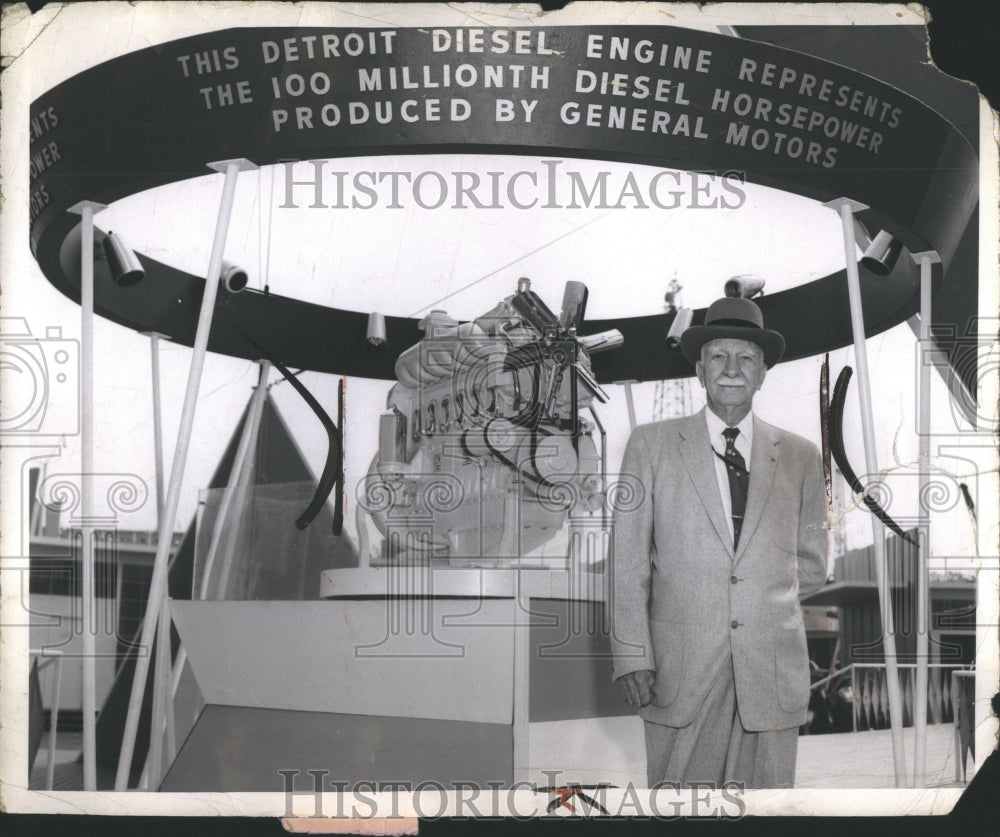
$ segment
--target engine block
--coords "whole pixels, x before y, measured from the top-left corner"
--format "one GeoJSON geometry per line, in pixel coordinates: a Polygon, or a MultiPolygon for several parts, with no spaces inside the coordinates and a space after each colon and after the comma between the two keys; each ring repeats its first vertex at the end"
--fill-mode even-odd
{"type": "Polygon", "coordinates": [[[395,366],[397,381],[388,394],[387,411],[380,418],[378,450],[358,498],[384,536],[386,561],[409,560],[421,556],[460,562],[523,557],[555,536],[570,515],[602,511],[606,490],[602,461],[594,436],[596,416],[591,409],[594,400],[607,400],[591,371],[589,352],[621,344],[618,332],[579,338],[576,331],[583,318],[587,292],[582,283],[568,282],[561,315],[557,319],[522,278],[517,292],[472,322],[458,323],[442,311],[432,311],[420,324],[425,337],[400,355],[395,366]],[[595,421],[583,417],[589,409],[595,421]]]}

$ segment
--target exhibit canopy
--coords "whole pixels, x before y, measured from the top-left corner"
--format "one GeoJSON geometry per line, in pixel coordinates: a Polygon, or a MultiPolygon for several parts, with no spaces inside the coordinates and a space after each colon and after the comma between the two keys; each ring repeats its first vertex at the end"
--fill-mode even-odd
{"type": "MultiPolygon", "coordinates": [[[[861,283],[866,332],[875,335],[911,317],[918,308],[919,269],[906,252],[936,251],[935,292],[949,293],[949,266],[977,206],[979,172],[976,152],[954,127],[930,108],[894,87],[834,63],[760,42],[670,26],[534,26],[513,28],[234,28],[163,43],[109,60],[67,80],[39,97],[31,107],[31,250],[53,286],[76,301],[80,293],[79,217],[67,210],[84,200],[107,204],[144,190],[205,175],[207,163],[245,157],[260,166],[337,157],[447,153],[527,155],[595,159],[709,174],[775,188],[823,202],[846,197],[870,207],[856,216],[868,238],[885,229],[906,248],[887,277],[861,283]]],[[[290,367],[392,380],[397,356],[421,337],[417,318],[387,317],[387,344],[377,348],[364,340],[369,312],[334,308],[271,293],[219,294],[208,350],[256,360],[262,348],[290,367]]],[[[139,253],[146,280],[129,288],[116,286],[104,261],[95,262],[95,311],[139,332],[156,332],[184,345],[193,344],[204,280],[139,253]]],[[[839,271],[760,299],[766,323],[785,335],[788,361],[846,345],[852,341],[845,274],[839,271]]],[[[594,371],[600,381],[660,379],[692,375],[691,365],[663,346],[673,313],[586,321],[583,334],[619,328],[628,350],[594,356],[594,371]]],[[[977,372],[975,358],[949,351],[951,366],[974,401],[977,372]]],[[[949,324],[954,345],[961,349],[964,325],[949,324]]],[[[974,319],[976,302],[973,283],[968,316],[974,319]]]]}

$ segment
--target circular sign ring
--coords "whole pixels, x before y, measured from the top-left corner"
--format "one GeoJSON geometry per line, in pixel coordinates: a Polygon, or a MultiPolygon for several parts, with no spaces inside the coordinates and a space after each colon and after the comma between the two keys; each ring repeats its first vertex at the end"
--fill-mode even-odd
{"type": "MultiPolygon", "coordinates": [[[[748,181],[826,202],[845,196],[870,208],[854,216],[870,237],[885,229],[910,252],[936,250],[935,290],[948,291],[948,267],[978,200],[978,156],[955,128],[923,103],[877,80],[824,60],[761,43],[678,27],[573,26],[513,30],[337,29],[229,29],[177,40],[115,58],[71,78],[36,99],[31,108],[33,158],[31,248],[45,276],[62,294],[80,300],[80,218],[67,210],[84,199],[106,204],[146,189],[204,174],[210,162],[243,157],[259,165],[332,157],[432,153],[496,153],[590,158],[715,173],[738,172],[748,181]],[[518,62],[546,77],[546,88],[528,91],[542,120],[504,123],[499,146],[495,91],[473,86],[452,89],[442,97],[467,103],[450,110],[453,120],[348,124],[352,102],[386,102],[397,115],[414,93],[388,85],[389,72],[425,72],[430,79],[459,60],[470,80],[501,59],[488,46],[525,44],[518,62]],[[616,104],[595,80],[614,72],[672,77],[672,134],[587,126],[571,120],[592,106],[605,116],[616,104]],[[838,144],[836,154],[787,156],[763,141],[777,132],[767,114],[784,113],[805,138],[821,138],[832,118],[860,129],[856,142],[838,144]],[[309,129],[289,127],[291,95],[297,108],[337,107],[341,122],[309,129]],[[614,39],[630,48],[629,61],[608,51],[614,39]],[[487,44],[482,52],[455,52],[458,42],[487,44]],[[376,92],[371,67],[375,53],[382,71],[376,92]],[[637,48],[651,43],[650,60],[639,64],[637,48]]],[[[415,318],[386,317],[387,345],[377,348],[366,341],[368,314],[248,290],[238,295],[219,293],[208,350],[254,360],[262,349],[292,368],[393,380],[396,357],[422,337],[415,318]]],[[[205,280],[139,254],[146,280],[131,287],[116,287],[104,261],[95,261],[95,311],[138,332],[154,332],[192,346],[205,280]]],[[[841,271],[759,300],[767,326],[785,335],[785,362],[843,346],[852,341],[845,274],[841,271]]],[[[585,334],[617,327],[625,339],[625,350],[595,355],[592,369],[600,382],[691,376],[693,367],[663,346],[672,314],[585,322],[585,334]]],[[[887,277],[861,283],[866,332],[875,335],[909,318],[918,308],[919,269],[905,252],[887,277]]],[[[106,234],[96,229],[95,253],[106,234]]]]}

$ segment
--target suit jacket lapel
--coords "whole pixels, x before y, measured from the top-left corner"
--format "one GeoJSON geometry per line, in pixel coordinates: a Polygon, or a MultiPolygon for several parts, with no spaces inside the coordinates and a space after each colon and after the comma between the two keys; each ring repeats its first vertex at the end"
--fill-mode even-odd
{"type": "Polygon", "coordinates": [[[732,550],[732,537],[725,519],[725,514],[719,491],[719,486],[705,418],[702,410],[695,414],[678,430],[681,440],[679,447],[682,459],[711,522],[721,540],[732,550]]]}
{"type": "Polygon", "coordinates": [[[739,560],[761,519],[776,471],[781,449],[779,439],[771,431],[770,427],[754,418],[753,439],[751,452],[749,489],[744,521],[735,560],[739,560]]]}

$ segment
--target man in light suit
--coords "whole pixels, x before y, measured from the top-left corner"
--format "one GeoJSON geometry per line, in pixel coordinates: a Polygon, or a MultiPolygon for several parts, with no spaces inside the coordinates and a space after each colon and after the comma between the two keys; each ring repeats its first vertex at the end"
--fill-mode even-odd
{"type": "Polygon", "coordinates": [[[799,598],[820,589],[826,578],[827,546],[825,496],[820,457],[813,443],[755,418],[751,406],[769,368],[782,357],[785,342],[779,333],[764,328],[761,310],[749,299],[723,298],[710,305],[703,325],[690,327],[681,335],[681,351],[694,364],[708,407],[695,415],[637,427],[629,439],[622,467],[624,476],[638,480],[639,492],[616,508],[612,545],[612,642],[615,680],[620,694],[644,718],[648,785],[740,782],[747,788],[793,786],[798,728],[806,719],[810,682],[806,639],[799,598]]]}

